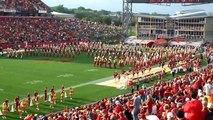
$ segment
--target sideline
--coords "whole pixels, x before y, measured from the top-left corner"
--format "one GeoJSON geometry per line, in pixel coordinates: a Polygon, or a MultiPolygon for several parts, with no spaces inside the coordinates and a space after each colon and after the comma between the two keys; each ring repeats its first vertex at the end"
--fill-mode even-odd
{"type": "MultiPolygon", "coordinates": [[[[92,84],[94,84],[106,81],[113,79],[113,77],[111,76],[109,77],[107,77],[92,81],[84,83],[77,85],[67,87],[63,90],[68,90],[71,88],[69,87],[76,88],[77,88],[92,84]]],[[[61,89],[59,89],[54,91],[57,93],[60,93],[61,91],[61,89]]],[[[16,103],[12,100],[14,102],[9,102],[9,105],[12,105],[16,103]]],[[[43,96],[43,94],[39,94],[39,96],[43,96]]],[[[50,95],[50,92],[48,92],[47,95],[50,95]]],[[[26,99],[28,98],[24,98],[20,100],[26,99]]],[[[1,106],[0,106],[1,109],[3,107],[1,106]]],[[[33,97],[32,95],[31,100],[33,97]]]]}

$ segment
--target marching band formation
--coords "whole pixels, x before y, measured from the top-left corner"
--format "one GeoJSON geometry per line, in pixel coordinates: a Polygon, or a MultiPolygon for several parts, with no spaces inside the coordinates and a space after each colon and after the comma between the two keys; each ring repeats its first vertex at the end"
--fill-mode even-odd
{"type": "MultiPolygon", "coordinates": [[[[54,85],[51,89],[49,94],[48,94],[47,90],[47,86],[45,89],[43,95],[39,95],[37,91],[34,91],[33,97],[31,97],[30,93],[27,94],[27,98],[21,100],[19,96],[17,96],[14,100],[14,104],[9,104],[9,99],[7,99],[3,102],[2,107],[2,112],[1,114],[3,119],[6,119],[7,113],[8,112],[13,112],[17,111],[19,113],[19,117],[22,118],[22,114],[28,112],[25,110],[29,107],[31,107],[35,104],[37,110],[39,110],[39,105],[41,100],[43,99],[43,102],[45,102],[49,101],[50,103],[50,108],[54,108],[54,104],[55,105],[57,100],[60,100],[62,102],[68,97],[65,90],[64,85],[62,85],[61,90],[59,94],[60,94],[60,99],[56,97],[59,96],[57,92],[55,92],[54,85]],[[49,95],[49,97],[47,96],[49,95]]],[[[69,91],[69,96],[70,100],[71,100],[73,96],[74,90],[72,87],[70,87],[68,93],[69,91]]]]}
{"type": "MultiPolygon", "coordinates": [[[[91,42],[87,42],[87,43],[55,45],[48,45],[40,47],[36,47],[26,48],[22,51],[7,49],[6,52],[9,58],[22,58],[30,56],[37,56],[69,58],[73,58],[78,55],[82,52],[87,52],[87,57],[93,59],[94,67],[103,67],[113,69],[115,69],[113,76],[116,81],[120,81],[120,77],[121,78],[131,79],[127,81],[134,82],[132,78],[136,78],[140,75],[144,74],[145,71],[150,71],[153,66],[157,66],[162,67],[162,71],[157,74],[160,81],[164,78],[165,72],[164,66],[167,65],[171,70],[173,77],[174,77],[177,70],[181,65],[180,71],[193,70],[197,72],[201,64],[201,59],[205,58],[207,59],[213,55],[213,48],[206,48],[202,55],[197,53],[202,49],[198,47],[158,47],[136,46],[122,46],[113,45],[109,46],[100,42],[99,43],[91,42]],[[122,70],[121,74],[116,71],[117,68],[123,69],[122,70]],[[125,67],[129,67],[129,69],[125,71],[125,67]]],[[[32,98],[29,92],[26,99],[21,100],[18,95],[15,99],[15,108],[14,110],[13,105],[9,106],[9,99],[5,100],[2,105],[2,118],[6,118],[8,111],[15,112],[13,111],[18,111],[21,119],[23,112],[26,112],[26,108],[31,106],[36,105],[36,109],[39,110],[39,105],[42,98],[44,102],[50,101],[50,108],[54,108],[55,104],[58,99],[57,94],[53,86],[50,91],[50,95],[48,94],[48,90],[46,87],[42,96],[35,90],[32,98]]],[[[62,85],[60,95],[60,101],[63,102],[67,96],[64,85],[62,85]]],[[[74,92],[73,88],[69,88],[69,97],[71,100],[74,92]]],[[[151,75],[146,78],[150,81],[152,76],[151,75]]]]}

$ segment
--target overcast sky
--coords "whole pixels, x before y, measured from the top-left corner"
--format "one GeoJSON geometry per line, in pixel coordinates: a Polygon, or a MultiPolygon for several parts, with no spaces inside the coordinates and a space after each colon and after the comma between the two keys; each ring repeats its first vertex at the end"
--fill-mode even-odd
{"type": "MultiPolygon", "coordinates": [[[[76,8],[80,6],[82,6],[86,8],[89,8],[97,10],[101,10],[101,9],[113,11],[122,11],[122,1],[124,0],[43,0],[46,4],[52,7],[60,4],[64,5],[65,7],[72,8],[76,8]]],[[[137,13],[140,12],[152,13],[155,12],[167,14],[173,14],[177,11],[192,9],[200,9],[205,10],[209,12],[212,12],[213,10],[213,4],[209,4],[192,6],[189,6],[185,7],[180,5],[182,4],[173,4],[170,6],[164,6],[145,4],[133,4],[133,12],[137,13]]]]}

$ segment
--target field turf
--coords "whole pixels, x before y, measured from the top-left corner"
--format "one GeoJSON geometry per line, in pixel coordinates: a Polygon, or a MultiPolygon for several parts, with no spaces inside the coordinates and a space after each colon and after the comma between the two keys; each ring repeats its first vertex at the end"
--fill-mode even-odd
{"type": "MultiPolygon", "coordinates": [[[[79,106],[100,100],[106,97],[110,97],[126,93],[130,91],[129,89],[125,90],[119,90],[113,87],[99,86],[94,84],[95,82],[100,81],[107,79],[113,75],[114,69],[104,68],[100,68],[94,67],[92,63],[93,59],[92,58],[88,59],[86,56],[86,53],[80,53],[82,54],[77,56],[73,59],[65,59],[57,58],[37,57],[29,57],[22,59],[16,59],[0,58],[0,105],[5,99],[9,97],[10,103],[14,101],[15,97],[19,95],[21,99],[26,98],[28,91],[33,97],[33,93],[36,89],[42,96],[45,86],[46,88],[47,86],[49,91],[53,85],[56,90],[60,90],[63,83],[65,88],[74,87],[74,92],[73,101],[67,98],[63,103],[58,100],[56,105],[52,110],[49,106],[50,104],[49,102],[45,103],[40,98],[40,111],[36,110],[35,105],[27,109],[28,113],[24,113],[23,116],[25,116],[29,113],[45,114],[58,111],[63,109],[67,106],[71,108],[75,106],[79,106]]],[[[18,112],[10,113],[8,111],[8,120],[15,120],[20,118],[18,112]]],[[[171,74],[166,74],[165,79],[166,81],[172,78],[171,74]]],[[[152,85],[153,81],[146,85],[152,85]]],[[[207,63],[204,60],[203,65],[207,63]]],[[[117,70],[120,71],[120,69],[117,70]]],[[[59,99],[59,93],[58,96],[59,99]]]]}
{"type": "MultiPolygon", "coordinates": [[[[9,59],[4,57],[0,59],[0,103],[2,104],[5,98],[9,98],[10,102],[14,102],[15,97],[18,96],[22,99],[27,97],[27,92],[31,93],[31,98],[35,90],[39,92],[39,94],[43,95],[44,88],[47,87],[49,91],[54,85],[55,90],[61,90],[61,85],[64,84],[65,88],[74,87],[74,96],[73,100],[66,99],[65,102],[56,104],[54,109],[49,109],[49,102],[45,103],[44,104],[42,99],[39,112],[35,108],[35,106],[28,108],[28,112],[43,114],[52,112],[64,109],[66,106],[71,107],[89,103],[99,100],[105,97],[114,96],[120,94],[128,92],[124,90],[118,90],[115,88],[95,85],[92,81],[96,81],[104,78],[109,79],[113,74],[115,70],[107,68],[100,68],[94,67],[92,63],[93,59],[92,58],[88,59],[85,53],[80,53],[82,54],[77,56],[73,59],[50,58],[44,57],[29,57],[22,59],[9,59]]],[[[10,119],[14,118],[18,119],[18,113],[17,112],[8,114],[10,119]]],[[[58,93],[58,98],[60,97],[58,93]]]]}

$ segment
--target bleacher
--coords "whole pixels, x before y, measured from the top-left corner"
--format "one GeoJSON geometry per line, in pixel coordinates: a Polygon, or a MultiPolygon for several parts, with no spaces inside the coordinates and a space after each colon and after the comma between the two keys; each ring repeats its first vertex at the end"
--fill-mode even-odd
{"type": "Polygon", "coordinates": [[[50,13],[52,10],[44,3],[40,0],[0,0],[0,4],[1,12],[10,13],[28,13],[32,14],[41,13],[50,13]]]}

